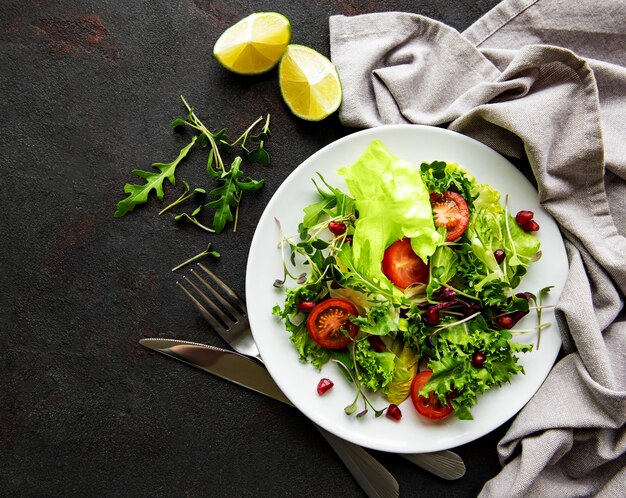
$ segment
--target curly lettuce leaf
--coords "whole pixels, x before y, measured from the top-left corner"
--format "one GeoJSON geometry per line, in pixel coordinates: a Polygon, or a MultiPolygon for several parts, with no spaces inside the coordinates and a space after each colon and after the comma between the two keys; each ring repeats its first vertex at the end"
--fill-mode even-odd
{"type": "Polygon", "coordinates": [[[395,157],[379,140],[374,140],[355,163],[338,171],[340,175],[344,176],[359,215],[355,223],[355,230],[353,238],[353,252],[355,267],[367,278],[386,279],[382,272],[380,264],[385,250],[391,243],[404,237],[411,238],[414,250],[425,262],[442,240],[434,225],[428,190],[421,177],[419,170],[406,161],[395,157]]]}
{"type": "Polygon", "coordinates": [[[299,353],[300,361],[305,362],[310,362],[313,366],[319,370],[326,363],[331,359],[331,352],[327,349],[321,347],[311,338],[306,327],[306,320],[298,323],[286,318],[284,321],[286,330],[291,333],[290,339],[299,353]]]}
{"type": "Polygon", "coordinates": [[[471,409],[477,402],[477,397],[492,387],[501,385],[507,382],[518,372],[524,373],[523,367],[518,364],[517,353],[530,351],[533,345],[524,345],[511,341],[512,336],[509,331],[489,329],[484,319],[478,317],[470,321],[453,326],[433,336],[435,342],[428,366],[434,373],[429,381],[419,393],[426,396],[431,390],[445,403],[447,394],[454,390],[459,394],[451,401],[457,417],[462,420],[472,420],[471,409]],[[475,351],[482,351],[485,355],[485,361],[482,368],[472,367],[472,356],[475,351]]]}
{"type": "Polygon", "coordinates": [[[474,200],[474,208],[478,210],[479,209],[490,211],[497,214],[503,212],[503,208],[500,204],[500,200],[501,196],[499,191],[487,184],[478,184],[473,186],[472,193],[477,196],[474,200]]]}
{"type": "Polygon", "coordinates": [[[392,304],[371,306],[365,309],[365,314],[357,317],[352,318],[352,322],[359,325],[360,331],[372,335],[383,336],[395,331],[398,329],[398,312],[392,304]]]}
{"type": "Polygon", "coordinates": [[[359,368],[359,380],[363,386],[373,391],[384,391],[387,386],[393,379],[395,368],[395,360],[396,356],[392,351],[377,352],[373,350],[368,340],[361,340],[356,343],[356,358],[359,368]]]}

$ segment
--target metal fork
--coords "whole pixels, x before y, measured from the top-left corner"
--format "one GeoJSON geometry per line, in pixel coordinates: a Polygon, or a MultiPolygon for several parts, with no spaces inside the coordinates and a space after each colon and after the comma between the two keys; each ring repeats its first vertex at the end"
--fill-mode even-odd
{"type": "MultiPolygon", "coordinates": [[[[183,280],[187,286],[180,282],[176,283],[200,312],[205,319],[214,329],[235,351],[263,362],[251,332],[245,302],[226,284],[216,275],[201,263],[196,264],[202,272],[191,270],[191,279],[183,275],[183,280]]],[[[455,480],[465,475],[465,464],[459,455],[449,450],[438,451],[438,452],[419,454],[401,454],[401,456],[424,469],[446,480],[455,480]]],[[[373,459],[363,448],[333,436],[337,441],[328,441],[337,450],[333,443],[340,442],[344,444],[344,451],[362,452],[373,459]]],[[[321,433],[326,437],[328,433],[319,427],[321,433]]]]}
{"type": "MultiPolygon", "coordinates": [[[[200,268],[208,275],[214,278],[225,295],[225,298],[211,286],[201,275],[192,271],[198,282],[212,294],[212,299],[195,283],[186,277],[182,279],[195,291],[211,310],[202,305],[181,282],[176,283],[196,306],[206,320],[235,351],[255,359],[263,363],[249,327],[245,304],[241,298],[203,265],[199,264],[200,268]],[[223,306],[227,313],[215,303],[213,299],[223,306]]],[[[316,427],[346,466],[369,498],[399,497],[399,486],[397,480],[389,473],[387,469],[362,448],[337,437],[318,426],[316,427]]]]}

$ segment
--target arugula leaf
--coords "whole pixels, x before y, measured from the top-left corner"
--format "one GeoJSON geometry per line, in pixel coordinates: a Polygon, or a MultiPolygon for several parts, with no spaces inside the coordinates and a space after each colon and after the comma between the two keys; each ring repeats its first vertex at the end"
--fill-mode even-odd
{"type": "Polygon", "coordinates": [[[198,137],[194,136],[189,144],[180,150],[178,157],[170,163],[153,163],[152,166],[159,170],[159,173],[137,169],[133,170],[132,173],[141,178],[145,179],[146,183],[142,185],[128,183],[124,187],[124,192],[130,194],[126,198],[118,202],[116,206],[115,217],[119,218],[134,210],[136,206],[147,202],[149,194],[152,190],[155,190],[157,199],[162,202],[164,196],[163,185],[164,180],[167,179],[172,186],[176,186],[175,171],[179,164],[186,156],[195,143],[198,137]]]}
{"type": "Polygon", "coordinates": [[[321,197],[321,200],[304,208],[305,215],[302,224],[304,228],[309,229],[316,225],[323,214],[327,214],[333,217],[351,215],[354,213],[354,200],[339,189],[328,184],[322,175],[318,172],[318,176],[328,189],[328,191],[321,188],[314,179],[312,181],[321,197]],[[332,208],[337,208],[331,213],[332,208]]]}
{"type": "Polygon", "coordinates": [[[237,157],[233,162],[230,169],[221,173],[218,180],[222,185],[210,191],[209,195],[218,197],[219,198],[204,205],[206,209],[214,209],[213,228],[216,233],[221,233],[228,222],[234,221],[234,232],[236,229],[239,205],[243,191],[252,192],[259,190],[264,184],[263,180],[254,180],[250,178],[242,178],[244,174],[240,169],[240,165],[242,161],[241,157],[237,157]],[[233,215],[233,208],[236,213],[233,215]]]}

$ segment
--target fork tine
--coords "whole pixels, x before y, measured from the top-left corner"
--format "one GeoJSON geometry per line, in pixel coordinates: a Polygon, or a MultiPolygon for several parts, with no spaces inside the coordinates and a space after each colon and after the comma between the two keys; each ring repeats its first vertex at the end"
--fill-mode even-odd
{"type": "Polygon", "coordinates": [[[244,301],[226,284],[215,274],[206,267],[201,262],[196,265],[201,268],[231,299],[236,302],[240,309],[242,313],[246,314],[246,306],[244,301]]]}
{"type": "Polygon", "coordinates": [[[207,268],[203,265],[199,265],[202,272],[191,270],[189,278],[183,277],[185,284],[192,287],[185,289],[183,285],[177,282],[200,311],[203,316],[213,328],[233,349],[241,354],[256,358],[260,361],[260,355],[251,331],[243,300],[231,289],[207,268]]]}
{"type": "Polygon", "coordinates": [[[208,311],[184,285],[177,281],[176,284],[186,295],[194,304],[200,312],[204,318],[212,327],[216,329],[225,327],[224,325],[214,318],[214,316],[210,313],[208,311]]]}
{"type": "Polygon", "coordinates": [[[204,293],[202,289],[186,276],[183,276],[183,280],[191,286],[197,293],[201,297],[204,302],[218,318],[222,321],[224,326],[229,327],[237,322],[237,319],[228,315],[206,294],[204,293]]]}
{"type": "MultiPolygon", "coordinates": [[[[223,296],[216,291],[212,285],[208,282],[199,274],[192,269],[190,271],[193,276],[203,285],[205,289],[209,291],[214,297],[230,314],[234,320],[234,321],[238,321],[245,313],[242,314],[242,312],[234,307],[232,303],[228,302],[223,296]]],[[[208,297],[203,294],[206,299],[210,299],[208,297]]]]}

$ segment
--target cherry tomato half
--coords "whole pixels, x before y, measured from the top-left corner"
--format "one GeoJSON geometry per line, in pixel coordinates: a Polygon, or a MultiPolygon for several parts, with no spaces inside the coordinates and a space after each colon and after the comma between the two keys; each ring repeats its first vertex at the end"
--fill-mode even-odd
{"type": "Polygon", "coordinates": [[[417,411],[423,416],[433,420],[447,418],[453,411],[452,405],[444,406],[436,395],[431,391],[427,397],[419,395],[419,391],[424,387],[432,375],[432,371],[422,371],[416,375],[412,382],[410,393],[412,401],[417,411]]]}
{"type": "Polygon", "coordinates": [[[358,326],[350,321],[350,315],[357,316],[358,312],[357,308],[350,302],[346,300],[337,298],[331,298],[317,304],[310,313],[307,320],[307,328],[310,336],[316,343],[325,348],[334,349],[340,349],[345,347],[351,342],[351,338],[355,337],[359,330],[358,326]],[[348,331],[349,337],[344,334],[343,330],[348,331]]]}
{"type": "Polygon", "coordinates": [[[395,242],[390,246],[385,251],[382,263],[382,271],[398,288],[405,289],[416,282],[423,283],[428,283],[429,275],[429,270],[428,265],[424,263],[420,257],[416,255],[411,246],[410,239],[404,238],[395,242]]]}
{"type": "Polygon", "coordinates": [[[464,198],[458,193],[451,191],[447,191],[442,194],[432,193],[430,197],[436,224],[438,226],[445,226],[448,233],[446,240],[449,242],[456,240],[464,233],[467,228],[469,219],[469,212],[467,204],[464,198]]]}

